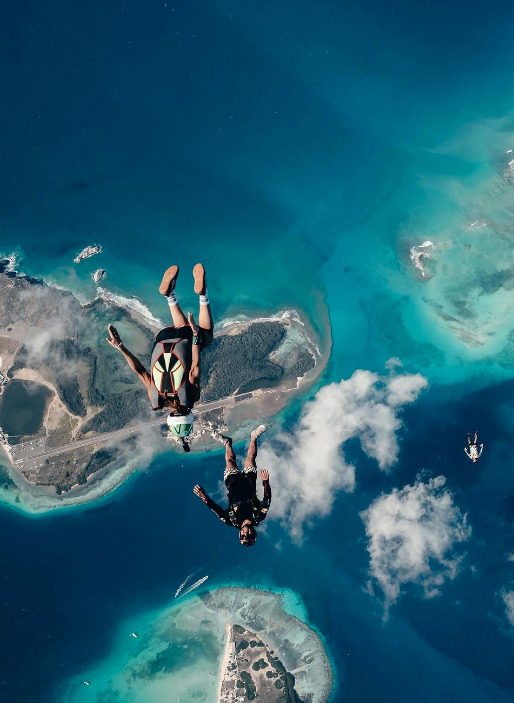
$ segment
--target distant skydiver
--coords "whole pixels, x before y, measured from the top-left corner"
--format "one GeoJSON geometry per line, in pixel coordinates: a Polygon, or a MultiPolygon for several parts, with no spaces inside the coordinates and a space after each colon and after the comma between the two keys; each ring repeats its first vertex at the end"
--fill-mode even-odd
{"type": "Polygon", "coordinates": [[[477,447],[478,441],[478,431],[476,431],[474,437],[474,442],[471,441],[471,436],[469,432],[467,433],[468,447],[465,447],[464,450],[467,455],[473,462],[473,463],[477,463],[482,454],[484,444],[480,444],[480,452],[477,447]]]}
{"type": "Polygon", "coordinates": [[[228,493],[229,508],[225,511],[208,496],[200,485],[196,485],[192,491],[226,524],[235,527],[239,530],[239,540],[243,546],[254,546],[257,536],[255,526],[266,519],[272,496],[269,481],[269,474],[267,470],[261,470],[259,474],[264,486],[264,497],[261,502],[256,495],[257,470],[256,463],[258,437],[265,431],[266,427],[262,425],[251,433],[251,439],[242,473],[238,470],[236,456],[232,447],[232,442],[231,438],[219,436],[220,441],[224,442],[226,449],[225,454],[226,466],[224,472],[224,480],[228,493]]]}
{"type": "Polygon", "coordinates": [[[108,326],[109,335],[108,342],[122,353],[129,367],[139,378],[146,387],[151,405],[154,410],[169,408],[170,414],[167,419],[167,423],[174,435],[182,441],[184,449],[188,449],[184,438],[190,434],[194,420],[191,410],[200,397],[200,351],[208,346],[213,340],[213,324],[207,290],[205,270],[202,264],[198,262],[193,269],[194,283],[194,290],[199,296],[199,313],[198,326],[190,312],[187,320],[178,303],[175,293],[175,286],[179,270],[175,264],[166,270],[158,291],[167,298],[174,326],[166,327],[157,334],[152,352],[150,374],[142,364],[123,344],[119,334],[112,324],[108,326]]]}

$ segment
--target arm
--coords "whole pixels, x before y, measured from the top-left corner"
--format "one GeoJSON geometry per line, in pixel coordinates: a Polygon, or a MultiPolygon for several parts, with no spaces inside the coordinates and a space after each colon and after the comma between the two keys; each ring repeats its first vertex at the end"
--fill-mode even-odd
{"type": "Polygon", "coordinates": [[[483,448],[484,445],[482,443],[480,446],[480,450],[478,454],[478,458],[480,458],[482,454],[483,448]]]}
{"type": "Polygon", "coordinates": [[[151,379],[149,374],[138,359],[124,346],[120,337],[116,329],[112,325],[108,325],[108,329],[110,337],[106,339],[110,344],[112,346],[120,351],[125,359],[129,367],[140,379],[149,391],[151,384],[151,379]]]}
{"type": "Polygon", "coordinates": [[[470,459],[471,457],[470,453],[467,447],[465,447],[464,450],[466,454],[470,459]]]}
{"type": "Polygon", "coordinates": [[[230,521],[228,517],[228,512],[222,508],[217,504],[207,495],[202,487],[198,485],[195,485],[193,492],[209,507],[211,511],[215,513],[219,519],[231,527],[230,521]]]}
{"type": "Polygon", "coordinates": [[[189,375],[189,380],[191,384],[197,386],[199,389],[200,381],[200,375],[201,371],[200,356],[199,345],[194,343],[192,345],[192,360],[191,367],[189,375]]]}
{"type": "Polygon", "coordinates": [[[192,313],[188,313],[188,321],[193,333],[192,354],[192,360],[189,375],[189,382],[197,388],[199,397],[201,368],[200,359],[200,350],[198,342],[198,338],[199,330],[192,313]],[[196,338],[196,344],[194,341],[196,338]]]}
{"type": "Polygon", "coordinates": [[[266,470],[261,470],[259,475],[263,483],[264,493],[264,497],[261,502],[261,506],[260,521],[264,520],[267,516],[268,511],[270,506],[272,495],[271,489],[269,481],[269,472],[266,470]]]}

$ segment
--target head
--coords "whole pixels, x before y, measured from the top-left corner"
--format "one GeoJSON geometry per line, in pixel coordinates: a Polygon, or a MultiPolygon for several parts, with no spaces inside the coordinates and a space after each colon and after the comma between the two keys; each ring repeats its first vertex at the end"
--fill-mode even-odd
{"type": "Polygon", "coordinates": [[[170,432],[176,437],[181,440],[184,446],[184,438],[188,436],[192,431],[193,427],[194,417],[192,413],[188,413],[184,415],[178,415],[174,413],[170,413],[167,418],[167,422],[170,432]]]}
{"type": "Polygon", "coordinates": [[[245,520],[242,525],[239,531],[239,539],[241,544],[248,547],[254,545],[257,538],[257,533],[254,527],[249,520],[245,520]]]}
{"type": "Polygon", "coordinates": [[[477,458],[476,456],[472,458],[473,463],[476,464],[478,461],[478,456],[477,458]]]}

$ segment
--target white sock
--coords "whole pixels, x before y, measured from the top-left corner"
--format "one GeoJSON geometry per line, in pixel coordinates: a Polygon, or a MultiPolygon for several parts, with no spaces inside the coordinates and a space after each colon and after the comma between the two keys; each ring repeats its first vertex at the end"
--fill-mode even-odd
{"type": "Polygon", "coordinates": [[[166,296],[168,303],[169,307],[171,307],[178,304],[178,302],[174,290],[172,290],[168,296],[166,296]]]}
{"type": "Polygon", "coordinates": [[[208,291],[206,287],[204,294],[200,294],[199,297],[199,301],[200,305],[209,305],[208,291]]]}

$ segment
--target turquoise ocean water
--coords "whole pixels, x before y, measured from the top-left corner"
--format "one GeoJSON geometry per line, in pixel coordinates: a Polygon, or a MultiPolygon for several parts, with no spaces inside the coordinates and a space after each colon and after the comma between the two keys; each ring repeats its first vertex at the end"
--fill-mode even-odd
{"type": "MultiPolygon", "coordinates": [[[[212,586],[233,582],[296,590],[303,600],[311,623],[323,634],[338,677],[333,701],[514,701],[513,638],[501,593],[512,589],[514,474],[509,447],[512,439],[514,185],[506,173],[514,145],[514,13],[509,2],[356,3],[229,0],[182,2],[93,2],[79,7],[25,0],[3,10],[1,151],[4,167],[0,187],[0,253],[18,253],[20,270],[69,288],[87,301],[96,295],[90,272],[106,268],[105,289],[123,297],[137,296],[153,315],[166,320],[167,309],[157,291],[163,269],[175,261],[182,267],[177,291],[186,309],[195,307],[190,270],[197,260],[205,262],[215,319],[298,308],[307,316],[332,354],[322,384],[347,378],[358,368],[382,373],[387,359],[398,356],[407,371],[425,375],[431,389],[405,411],[399,464],[386,476],[353,443],[347,451],[358,467],[356,492],[338,495],[330,515],[307,528],[301,548],[293,544],[280,524],[271,522],[252,555],[196,504],[190,490],[197,481],[214,491],[222,461],[208,457],[162,458],[100,505],[31,521],[6,509],[0,511],[1,559],[0,622],[10,644],[1,661],[0,694],[7,701],[55,703],[82,672],[123,661],[127,647],[117,648],[120,626],[166,608],[183,577],[205,564],[212,586]],[[366,592],[369,562],[361,513],[381,493],[413,482],[418,471],[445,475],[473,529],[460,575],[445,584],[439,597],[426,600],[410,589],[385,623],[380,599],[366,592]],[[476,469],[462,454],[465,432],[479,427],[488,450],[476,469]],[[410,259],[410,248],[433,242],[424,277],[410,259]],[[83,247],[98,242],[103,253],[76,266],[72,259],[83,247]]],[[[284,429],[294,426],[302,407],[297,403],[282,418],[284,429]]],[[[79,690],[80,700],[99,700],[97,690],[79,690]]]]}

